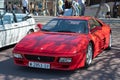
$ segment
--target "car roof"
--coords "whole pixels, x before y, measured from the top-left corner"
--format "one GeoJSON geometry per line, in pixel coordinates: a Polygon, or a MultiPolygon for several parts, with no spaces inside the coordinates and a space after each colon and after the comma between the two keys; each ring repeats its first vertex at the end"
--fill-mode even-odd
{"type": "Polygon", "coordinates": [[[60,16],[56,18],[61,19],[76,19],[79,20],[77,19],[84,20],[89,20],[93,17],[89,16],[60,16]]]}

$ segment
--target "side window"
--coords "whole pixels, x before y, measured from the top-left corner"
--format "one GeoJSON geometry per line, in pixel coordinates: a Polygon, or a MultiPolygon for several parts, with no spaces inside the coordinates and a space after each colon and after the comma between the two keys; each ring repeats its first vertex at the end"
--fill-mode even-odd
{"type": "Polygon", "coordinates": [[[95,24],[93,20],[89,20],[90,27],[90,31],[91,30],[95,28],[95,24]]]}
{"type": "Polygon", "coordinates": [[[3,18],[3,24],[11,24],[12,22],[11,16],[7,15],[6,14],[3,18]]]}
{"type": "Polygon", "coordinates": [[[97,20],[93,19],[91,19],[90,21],[89,19],[90,26],[90,30],[91,30],[97,27],[101,27],[101,25],[97,20]]]}
{"type": "Polygon", "coordinates": [[[26,19],[25,18],[26,14],[16,14],[17,23],[18,22],[25,21],[26,19]]]}
{"type": "Polygon", "coordinates": [[[101,25],[98,21],[94,19],[95,26],[100,27],[101,27],[101,25]]]}
{"type": "Polygon", "coordinates": [[[21,22],[23,17],[21,15],[17,15],[16,18],[17,18],[17,22],[21,22]]]}

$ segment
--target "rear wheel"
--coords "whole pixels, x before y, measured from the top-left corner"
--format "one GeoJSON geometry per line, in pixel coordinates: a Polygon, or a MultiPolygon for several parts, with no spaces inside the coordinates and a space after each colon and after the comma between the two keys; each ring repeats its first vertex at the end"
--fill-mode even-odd
{"type": "Polygon", "coordinates": [[[86,56],[85,67],[89,67],[89,66],[92,62],[93,54],[93,50],[92,43],[89,43],[87,50],[86,56]]]}

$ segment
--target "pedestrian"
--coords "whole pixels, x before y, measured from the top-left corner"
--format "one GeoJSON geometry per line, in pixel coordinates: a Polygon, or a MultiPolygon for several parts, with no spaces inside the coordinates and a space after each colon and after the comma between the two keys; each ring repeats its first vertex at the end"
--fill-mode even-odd
{"type": "Polygon", "coordinates": [[[73,0],[72,4],[73,12],[74,17],[75,16],[79,16],[79,12],[80,14],[79,9],[79,5],[78,0],[73,0]]]}
{"type": "Polygon", "coordinates": [[[38,14],[40,14],[42,10],[42,2],[40,2],[42,1],[38,2],[38,14]]]}
{"type": "Polygon", "coordinates": [[[80,6],[81,11],[79,12],[81,12],[80,15],[81,16],[83,16],[85,13],[85,4],[86,0],[78,0],[78,2],[80,6]]]}
{"type": "Polygon", "coordinates": [[[12,12],[12,3],[10,2],[9,1],[6,8],[8,9],[5,11],[9,12],[12,12]]]}
{"type": "Polygon", "coordinates": [[[105,18],[111,18],[110,12],[106,12],[105,18]]]}
{"type": "Polygon", "coordinates": [[[19,7],[18,8],[16,1],[13,5],[13,9],[15,13],[21,12],[18,10],[20,10],[19,7]]]}
{"type": "Polygon", "coordinates": [[[64,6],[63,0],[59,0],[58,3],[58,8],[59,14],[62,14],[63,12],[63,4],[64,6]]]}
{"type": "Polygon", "coordinates": [[[53,16],[54,15],[53,10],[54,9],[50,9],[50,16],[53,16]]]}
{"type": "Polygon", "coordinates": [[[70,9],[72,6],[72,0],[65,0],[64,5],[65,9],[70,9]]]}
{"type": "Polygon", "coordinates": [[[35,2],[34,5],[34,13],[33,11],[34,15],[38,16],[38,2],[35,2]]]}
{"type": "Polygon", "coordinates": [[[46,9],[43,9],[42,11],[42,15],[45,16],[46,16],[46,9]]]}
{"type": "Polygon", "coordinates": [[[28,0],[22,0],[23,12],[24,13],[29,13],[28,6],[28,0]]]}
{"type": "Polygon", "coordinates": [[[64,14],[62,15],[67,16],[72,16],[72,0],[65,0],[64,5],[65,10],[64,8],[64,14]]]}
{"type": "Polygon", "coordinates": [[[107,12],[105,14],[105,18],[111,18],[111,11],[110,6],[106,3],[103,4],[107,7],[107,12]]]}
{"type": "Polygon", "coordinates": [[[34,6],[33,2],[30,2],[29,6],[29,10],[31,14],[32,12],[33,14],[34,6]]]}

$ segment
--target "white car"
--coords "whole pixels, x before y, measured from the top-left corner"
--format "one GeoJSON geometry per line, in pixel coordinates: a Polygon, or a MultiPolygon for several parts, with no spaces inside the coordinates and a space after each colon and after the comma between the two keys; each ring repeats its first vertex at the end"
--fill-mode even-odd
{"type": "Polygon", "coordinates": [[[16,13],[18,14],[10,13],[5,13],[4,15],[0,15],[0,48],[10,45],[17,43],[19,41],[26,35],[30,32],[33,32],[35,28],[35,20],[30,16],[29,15],[20,13],[21,14],[16,13]]]}

